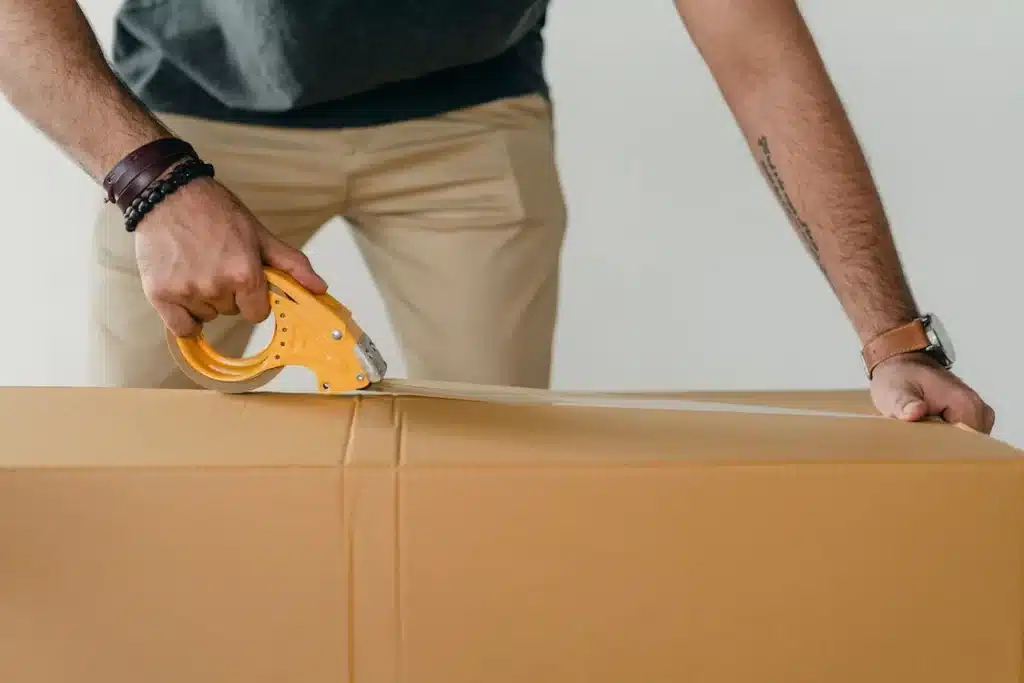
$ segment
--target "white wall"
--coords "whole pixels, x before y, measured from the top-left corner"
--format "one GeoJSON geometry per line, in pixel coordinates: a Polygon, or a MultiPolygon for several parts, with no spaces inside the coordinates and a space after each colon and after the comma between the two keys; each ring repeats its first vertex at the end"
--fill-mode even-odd
{"type": "MultiPolygon", "coordinates": [[[[548,67],[557,98],[559,152],[571,218],[556,361],[556,385],[577,388],[822,388],[864,386],[857,339],[761,180],[719,95],[668,2],[555,1],[550,27],[548,67]]],[[[1021,215],[1024,103],[1024,4],[1014,0],[930,0],[837,2],[806,0],[802,5],[873,163],[921,306],[941,314],[957,343],[959,370],[999,411],[996,435],[1024,447],[1024,399],[1017,390],[1024,380],[1016,342],[1024,332],[1015,295],[1022,291],[1013,270],[1023,245],[1021,215]]],[[[5,105],[0,111],[0,223],[5,229],[5,320],[0,338],[0,384],[83,384],[89,227],[100,195],[83,174],[5,105]]],[[[380,301],[342,226],[333,224],[310,247],[310,256],[394,361],[400,361],[380,301]]],[[[115,0],[85,0],[84,5],[104,41],[108,41],[115,0]]],[[[296,388],[296,377],[284,374],[281,388],[296,388]]]]}

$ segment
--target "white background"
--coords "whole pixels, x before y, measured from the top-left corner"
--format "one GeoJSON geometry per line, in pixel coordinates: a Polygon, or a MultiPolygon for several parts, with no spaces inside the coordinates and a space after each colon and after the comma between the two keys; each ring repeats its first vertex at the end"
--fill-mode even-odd
{"type": "MultiPolygon", "coordinates": [[[[561,388],[702,389],[865,387],[856,337],[823,280],[803,252],[759,175],[719,94],[668,1],[554,0],[548,34],[548,70],[556,96],[559,154],[570,214],[554,382],[561,388]]],[[[1024,3],[1014,0],[804,1],[802,6],[867,151],[884,196],[915,292],[923,308],[940,313],[957,344],[959,372],[998,409],[996,435],[1024,447],[1019,281],[1015,272],[1022,245],[1024,78],[1024,3]]],[[[0,221],[4,234],[4,321],[0,344],[0,385],[77,385],[85,383],[86,288],[89,232],[100,194],[84,175],[5,104],[0,109],[0,221]]],[[[405,371],[376,292],[341,223],[331,223],[308,249],[315,265],[380,344],[398,377],[405,371]]],[[[85,0],[84,7],[106,46],[116,0],[85,0]]],[[[306,377],[283,374],[282,388],[295,389],[306,377]]]]}

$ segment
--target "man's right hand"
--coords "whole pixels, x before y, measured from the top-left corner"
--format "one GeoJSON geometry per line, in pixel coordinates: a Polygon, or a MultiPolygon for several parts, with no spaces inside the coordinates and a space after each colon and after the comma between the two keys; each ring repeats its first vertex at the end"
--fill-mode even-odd
{"type": "Polygon", "coordinates": [[[263,269],[266,265],[285,271],[312,292],[318,294],[326,292],[328,286],[315,272],[306,256],[273,236],[233,194],[213,179],[201,178],[191,182],[163,200],[139,223],[135,232],[137,260],[145,293],[169,330],[181,337],[194,336],[208,322],[220,315],[240,315],[253,324],[261,322],[270,315],[269,292],[263,269]]]}
{"type": "MultiPolygon", "coordinates": [[[[0,0],[0,91],[14,107],[83,168],[98,184],[125,155],[151,141],[173,134],[146,109],[111,70],[92,28],[77,2],[65,0],[0,0]]],[[[264,264],[283,270],[316,294],[326,292],[326,284],[313,270],[305,256],[271,235],[231,192],[210,177],[193,180],[157,204],[138,224],[134,236],[144,292],[171,332],[190,337],[218,314],[240,314],[256,325],[270,314],[269,293],[263,270],[264,264]]]]}

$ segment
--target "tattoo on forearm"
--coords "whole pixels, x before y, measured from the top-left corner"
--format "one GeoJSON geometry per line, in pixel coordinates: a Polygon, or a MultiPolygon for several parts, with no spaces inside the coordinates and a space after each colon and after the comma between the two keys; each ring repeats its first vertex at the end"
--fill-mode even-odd
{"type": "Polygon", "coordinates": [[[771,128],[754,132],[750,147],[756,163],[800,240],[804,243],[864,341],[914,316],[916,307],[906,282],[880,197],[854,131],[826,70],[814,49],[813,38],[805,30],[802,47],[780,42],[779,61],[772,65],[771,85],[757,88],[758,95],[742,98],[741,120],[771,128]]]}
{"type": "Polygon", "coordinates": [[[761,155],[758,161],[761,169],[769,184],[804,244],[820,267],[821,263],[819,250],[808,225],[801,217],[786,190],[785,185],[773,160],[770,148],[766,136],[761,136],[757,142],[761,155]]]}

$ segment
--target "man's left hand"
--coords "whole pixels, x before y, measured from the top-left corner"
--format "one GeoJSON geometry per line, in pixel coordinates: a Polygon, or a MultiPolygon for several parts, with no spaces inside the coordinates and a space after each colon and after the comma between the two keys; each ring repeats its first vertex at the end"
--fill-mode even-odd
{"type": "Polygon", "coordinates": [[[977,431],[987,434],[991,433],[995,419],[994,410],[972,389],[950,371],[941,366],[925,354],[906,354],[888,359],[875,368],[871,382],[871,395],[876,408],[886,416],[909,421],[918,421],[931,416],[940,417],[947,422],[955,424],[959,423],[977,431]]]}

